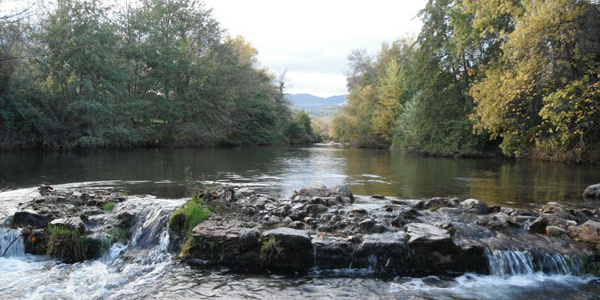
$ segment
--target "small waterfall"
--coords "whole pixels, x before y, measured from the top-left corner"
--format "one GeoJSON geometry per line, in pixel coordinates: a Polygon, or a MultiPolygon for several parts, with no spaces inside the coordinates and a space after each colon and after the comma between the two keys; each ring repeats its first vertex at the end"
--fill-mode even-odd
{"type": "Polygon", "coordinates": [[[4,227],[0,227],[0,257],[8,257],[23,256],[25,253],[25,247],[23,238],[20,229],[12,229],[4,227]]]}
{"type": "Polygon", "coordinates": [[[490,275],[499,276],[525,275],[540,272],[547,274],[553,274],[566,275],[570,274],[577,275],[581,275],[583,267],[583,263],[578,256],[566,256],[559,253],[538,253],[530,251],[504,250],[494,250],[486,249],[485,254],[488,260],[490,272],[490,275]]]}

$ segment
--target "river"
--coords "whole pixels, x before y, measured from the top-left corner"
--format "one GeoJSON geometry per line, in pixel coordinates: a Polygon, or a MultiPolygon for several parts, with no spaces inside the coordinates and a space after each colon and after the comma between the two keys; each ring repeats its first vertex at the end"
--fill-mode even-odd
{"type": "MultiPolygon", "coordinates": [[[[170,211],[184,202],[187,168],[192,172],[191,180],[251,187],[277,196],[288,197],[297,189],[311,183],[344,184],[363,201],[369,201],[369,196],[375,194],[399,198],[416,198],[440,196],[473,197],[488,203],[512,206],[529,206],[550,201],[585,203],[580,195],[586,186],[600,181],[599,166],[574,166],[534,162],[492,159],[464,159],[419,157],[381,150],[345,149],[328,146],[315,147],[268,147],[217,149],[161,149],[93,150],[63,153],[13,152],[0,153],[0,207],[0,219],[10,214],[20,202],[27,201],[36,195],[35,187],[44,182],[60,188],[111,186],[123,189],[128,195],[137,195],[133,201],[148,211],[146,219],[139,222],[138,231],[151,228],[160,213],[170,211]]],[[[101,259],[73,264],[67,264],[37,256],[27,255],[15,248],[5,257],[0,258],[0,299],[172,299],[214,298],[219,299],[552,299],[596,299],[600,293],[600,278],[565,274],[524,273],[485,275],[467,274],[454,278],[435,277],[417,278],[380,278],[371,276],[369,270],[316,270],[305,276],[282,276],[271,274],[244,275],[233,273],[226,269],[208,269],[180,262],[168,251],[168,233],[163,230],[159,243],[147,246],[141,252],[134,236],[130,245],[115,244],[101,259]]],[[[15,233],[2,231],[0,245],[5,247],[15,233]]]]}

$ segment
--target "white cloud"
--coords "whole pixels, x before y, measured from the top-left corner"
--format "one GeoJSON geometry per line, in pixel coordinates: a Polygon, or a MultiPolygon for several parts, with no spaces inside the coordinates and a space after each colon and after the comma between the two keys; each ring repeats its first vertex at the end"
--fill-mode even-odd
{"type": "Polygon", "coordinates": [[[306,92],[321,96],[346,93],[344,74],[346,70],[346,58],[352,49],[367,48],[373,55],[379,50],[382,42],[389,42],[408,34],[416,35],[420,29],[421,23],[415,16],[425,6],[425,0],[408,1],[370,0],[372,1],[340,0],[295,0],[291,1],[273,0],[205,0],[206,8],[213,8],[213,15],[232,36],[242,35],[258,49],[260,63],[277,72],[288,70],[287,76],[290,94],[306,92]]]}

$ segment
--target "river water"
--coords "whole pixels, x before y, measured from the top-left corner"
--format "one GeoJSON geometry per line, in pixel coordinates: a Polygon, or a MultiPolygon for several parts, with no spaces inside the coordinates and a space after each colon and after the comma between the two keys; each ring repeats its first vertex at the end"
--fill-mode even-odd
{"type": "MultiPolygon", "coordinates": [[[[127,245],[115,244],[101,259],[73,264],[66,264],[38,256],[27,255],[12,247],[6,257],[0,257],[0,299],[299,299],[597,299],[600,294],[600,278],[583,275],[574,275],[567,272],[533,273],[526,264],[517,269],[525,271],[487,275],[466,274],[455,278],[432,277],[420,278],[380,278],[372,276],[369,269],[321,270],[317,268],[308,275],[290,277],[271,274],[240,275],[225,269],[208,269],[178,261],[168,250],[168,234],[164,227],[153,225],[185,200],[186,167],[192,172],[192,180],[249,186],[284,198],[305,185],[316,182],[347,185],[363,201],[369,201],[369,195],[376,194],[400,198],[415,198],[441,196],[474,197],[487,203],[514,206],[528,206],[551,201],[585,203],[579,195],[587,185],[600,182],[600,169],[596,166],[572,166],[522,161],[437,158],[423,158],[385,151],[328,147],[291,148],[283,147],[259,147],[226,149],[158,149],[100,150],[71,153],[52,153],[22,152],[0,153],[0,190],[0,219],[10,215],[20,202],[27,201],[38,195],[35,187],[44,182],[60,188],[111,186],[123,189],[130,195],[139,195],[127,204],[119,203],[114,209],[126,209],[120,205],[139,205],[146,217],[138,222],[136,232],[142,232],[147,228],[159,228],[160,240],[154,244],[145,244],[134,235],[127,245]]],[[[19,234],[0,227],[0,251],[19,234]]]]}

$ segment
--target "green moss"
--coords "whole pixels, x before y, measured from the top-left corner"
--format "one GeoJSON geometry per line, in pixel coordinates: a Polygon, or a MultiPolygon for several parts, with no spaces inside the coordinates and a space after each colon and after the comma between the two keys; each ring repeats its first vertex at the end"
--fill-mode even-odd
{"type": "Polygon", "coordinates": [[[103,209],[107,212],[111,212],[114,208],[116,204],[114,203],[116,202],[110,201],[106,203],[105,203],[103,207],[103,209]]]}
{"type": "Polygon", "coordinates": [[[582,254],[578,257],[580,257],[582,264],[583,268],[582,273],[587,274],[591,274],[596,276],[600,276],[600,262],[595,260],[592,256],[584,254],[582,254]]]}
{"type": "Polygon", "coordinates": [[[107,251],[112,245],[113,244],[119,242],[124,242],[127,240],[128,236],[128,232],[125,230],[118,228],[113,227],[107,230],[107,233],[105,237],[102,241],[102,249],[103,251],[107,251]]]}
{"type": "Polygon", "coordinates": [[[83,261],[86,257],[88,245],[86,240],[79,231],[79,230],[60,225],[51,225],[46,229],[50,236],[48,242],[46,256],[55,257],[61,259],[67,259],[75,261],[83,261]]]}
{"type": "Polygon", "coordinates": [[[438,206],[434,206],[430,208],[430,211],[434,212],[440,209],[440,207],[438,206]]]}
{"type": "Polygon", "coordinates": [[[267,267],[274,261],[282,257],[284,253],[283,247],[281,247],[278,240],[274,237],[270,237],[270,238],[264,241],[261,247],[260,252],[259,258],[267,267]]]}
{"type": "Polygon", "coordinates": [[[204,200],[196,196],[194,197],[176,210],[171,216],[169,220],[169,226],[174,230],[184,235],[189,235],[194,227],[198,224],[202,222],[210,217],[211,211],[208,207],[204,200]]]}
{"type": "Polygon", "coordinates": [[[180,251],[179,257],[183,258],[190,257],[191,255],[191,251],[195,246],[196,248],[197,243],[194,237],[192,236],[190,236],[182,248],[181,253],[180,251]]]}

